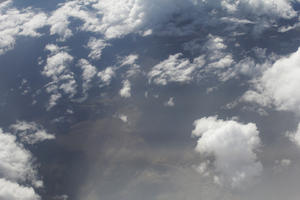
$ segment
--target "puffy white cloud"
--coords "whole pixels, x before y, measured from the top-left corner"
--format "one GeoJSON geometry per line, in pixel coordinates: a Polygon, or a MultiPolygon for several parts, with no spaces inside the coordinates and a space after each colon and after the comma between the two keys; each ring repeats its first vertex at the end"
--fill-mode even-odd
{"type": "Polygon", "coordinates": [[[41,12],[36,12],[31,8],[19,10],[11,6],[13,1],[9,0],[8,1],[0,2],[0,54],[2,54],[14,47],[17,37],[22,35],[24,36],[37,37],[41,35],[37,30],[42,27],[46,25],[47,15],[41,12]]]}
{"type": "Polygon", "coordinates": [[[17,183],[6,180],[7,179],[0,178],[0,199],[3,200],[40,200],[40,197],[35,193],[34,189],[30,187],[26,187],[22,186],[17,183]]]}
{"type": "Polygon", "coordinates": [[[24,148],[21,144],[17,143],[16,138],[17,137],[8,133],[4,133],[2,129],[0,129],[0,176],[7,179],[12,180],[19,180],[23,181],[26,180],[31,177],[34,177],[35,173],[35,172],[32,168],[32,156],[30,152],[25,149],[24,148]]]}
{"type": "Polygon", "coordinates": [[[95,37],[91,37],[88,42],[87,46],[86,47],[90,49],[90,52],[88,56],[90,58],[96,60],[100,59],[102,54],[102,50],[106,47],[110,45],[104,41],[106,40],[100,39],[96,39],[95,37]]]}
{"type": "Polygon", "coordinates": [[[154,66],[148,74],[149,82],[152,82],[158,85],[165,85],[170,82],[185,83],[189,83],[193,78],[193,73],[196,69],[202,67],[205,63],[205,59],[201,56],[199,57],[194,59],[193,62],[185,58],[181,58],[183,54],[179,53],[174,55],[170,55],[168,59],[165,60],[154,66]]]}
{"type": "Polygon", "coordinates": [[[126,98],[132,97],[131,96],[131,82],[130,84],[129,80],[125,80],[124,82],[123,80],[123,86],[119,92],[120,96],[126,98]]]}
{"type": "Polygon", "coordinates": [[[86,31],[99,32],[100,21],[96,14],[86,7],[95,1],[77,0],[73,0],[75,1],[68,1],[64,3],[60,4],[60,7],[52,13],[52,14],[48,19],[48,23],[50,26],[50,34],[55,35],[53,34],[57,34],[60,36],[60,40],[65,40],[73,35],[73,34],[72,30],[68,27],[70,23],[70,18],[72,17],[78,19],[79,19],[85,23],[80,27],[80,30],[86,31]]]}
{"type": "Polygon", "coordinates": [[[263,106],[274,106],[278,110],[291,111],[300,114],[300,93],[298,92],[300,87],[300,79],[299,81],[300,73],[300,48],[296,52],[286,57],[281,58],[276,61],[272,66],[263,72],[262,76],[255,81],[254,90],[248,90],[242,98],[242,100],[250,102],[254,102],[259,104],[263,106]]]}
{"type": "Polygon", "coordinates": [[[34,158],[31,152],[24,147],[23,143],[32,144],[46,140],[50,139],[54,139],[54,135],[49,134],[40,126],[33,122],[30,123],[22,121],[18,121],[17,123],[10,126],[10,129],[13,131],[14,135],[10,133],[3,131],[0,127],[0,199],[7,200],[40,200],[40,196],[35,192],[34,188],[39,188],[43,187],[43,181],[38,179],[36,166],[34,163],[34,158]]]}
{"type": "Polygon", "coordinates": [[[259,133],[255,124],[251,123],[245,124],[232,120],[228,120],[226,121],[218,119],[215,117],[206,117],[199,119],[194,122],[195,127],[192,133],[192,135],[199,138],[195,150],[207,158],[199,167],[198,171],[206,175],[210,174],[214,177],[214,181],[219,184],[229,185],[234,188],[238,188],[248,184],[252,181],[252,179],[261,174],[262,170],[262,164],[257,159],[256,152],[260,146],[260,142],[259,133]]]}
{"type": "Polygon", "coordinates": [[[168,101],[163,104],[166,106],[171,107],[175,106],[174,99],[174,97],[170,97],[168,101]]]}
{"type": "Polygon", "coordinates": [[[52,134],[47,133],[45,129],[37,124],[33,122],[17,121],[18,122],[10,126],[10,127],[13,131],[17,137],[20,137],[22,142],[24,143],[33,144],[47,140],[50,140],[55,139],[55,136],[52,134]]]}
{"type": "Polygon", "coordinates": [[[99,77],[103,83],[103,85],[109,85],[112,79],[115,75],[115,68],[113,67],[108,67],[104,70],[99,72],[97,75],[99,77]]]}
{"type": "Polygon", "coordinates": [[[68,71],[68,65],[72,60],[73,62],[73,57],[66,52],[62,50],[61,51],[57,51],[60,49],[58,46],[51,44],[45,47],[46,50],[50,50],[51,51],[51,55],[47,58],[46,65],[43,70],[42,73],[44,75],[51,78],[53,81],[57,81],[60,77],[60,76],[64,75],[64,73],[68,71]]]}
{"type": "Polygon", "coordinates": [[[83,92],[85,93],[90,87],[90,83],[94,77],[96,75],[97,71],[96,67],[90,64],[87,60],[83,59],[80,59],[78,63],[83,72],[82,73],[82,77],[83,83],[82,88],[83,86],[83,92]]]}
{"type": "Polygon", "coordinates": [[[50,51],[50,55],[47,56],[46,64],[43,69],[42,74],[43,75],[50,78],[51,82],[46,85],[46,91],[51,94],[51,96],[47,108],[48,110],[57,104],[57,100],[62,97],[62,92],[66,94],[71,98],[77,93],[77,85],[74,77],[74,73],[70,69],[69,67],[73,60],[73,57],[67,52],[65,47],[59,47],[53,44],[49,44],[44,48],[48,51],[50,51]]]}

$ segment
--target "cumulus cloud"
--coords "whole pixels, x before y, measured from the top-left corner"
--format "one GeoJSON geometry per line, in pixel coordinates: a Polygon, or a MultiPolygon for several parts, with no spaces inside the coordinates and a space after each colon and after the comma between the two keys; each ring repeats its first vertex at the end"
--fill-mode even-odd
{"type": "MultiPolygon", "coordinates": [[[[84,24],[78,30],[100,33],[104,35],[106,39],[119,38],[131,33],[137,33],[142,36],[146,36],[153,33],[153,30],[163,28],[165,33],[185,34],[191,33],[192,29],[196,27],[200,24],[205,25],[213,23],[222,23],[224,20],[231,23],[249,24],[253,24],[265,15],[265,22],[270,24],[280,18],[290,19],[296,17],[297,13],[292,6],[292,0],[280,0],[276,1],[268,0],[242,0],[238,1],[224,0],[214,0],[210,1],[202,0],[185,0],[187,1],[176,0],[104,0],[100,2],[93,0],[89,1],[85,0],[73,0],[60,4],[60,7],[52,13],[48,20],[48,24],[50,24],[50,33],[59,35],[61,40],[65,40],[74,34],[70,27],[72,17],[81,20],[84,24]],[[213,10],[218,13],[222,13],[223,18],[216,20],[203,15],[203,10],[213,10]],[[179,30],[182,28],[177,26],[180,22],[171,22],[175,14],[179,21],[191,20],[191,24],[188,25],[190,30],[185,29],[179,30]],[[207,19],[200,21],[201,17],[207,19]]],[[[261,26],[259,22],[257,26],[261,26]]]]}
{"type": "Polygon", "coordinates": [[[88,42],[87,46],[86,46],[89,50],[90,48],[90,52],[88,56],[88,57],[95,60],[99,60],[100,59],[102,54],[102,50],[106,47],[110,45],[104,41],[106,40],[100,39],[96,39],[95,37],[91,37],[88,42]]]}
{"type": "Polygon", "coordinates": [[[91,86],[90,84],[92,80],[95,76],[97,72],[97,71],[96,67],[92,65],[85,59],[80,59],[78,63],[78,64],[82,70],[82,75],[83,85],[82,83],[83,92],[86,93],[87,91],[91,86]]]}
{"type": "MultiPolygon", "coordinates": [[[[34,11],[31,7],[21,10],[12,7],[12,1],[1,2],[0,9],[1,16],[0,21],[0,54],[14,47],[16,37],[21,35],[34,37],[41,36],[37,29],[50,25],[50,35],[58,34],[61,40],[65,40],[73,35],[73,31],[70,27],[73,18],[84,22],[77,30],[99,33],[103,34],[106,39],[119,38],[131,33],[138,33],[143,36],[147,36],[153,32],[153,29],[164,28],[164,32],[181,33],[177,25],[179,22],[173,25],[169,24],[176,13],[181,21],[188,20],[196,27],[200,24],[205,25],[213,23],[221,23],[225,21],[232,23],[254,24],[259,17],[268,16],[264,19],[271,21],[263,24],[270,24],[280,18],[290,19],[297,16],[297,12],[293,9],[292,0],[279,0],[275,1],[269,0],[242,0],[238,1],[224,0],[214,0],[210,1],[200,0],[188,0],[184,1],[178,0],[148,0],[144,1],[140,0],[104,0],[100,2],[93,0],[89,1],[85,0],[73,0],[59,4],[59,7],[54,11],[48,17],[46,13],[34,11]],[[211,20],[206,16],[206,20],[199,20],[203,14],[202,10],[214,10],[222,14],[224,17],[217,20],[211,20]],[[243,18],[250,18],[251,20],[243,18]]],[[[107,44],[102,40],[97,40],[92,37],[87,47],[91,48],[90,58],[98,60],[101,56],[101,51],[107,44]]],[[[192,25],[188,25],[190,30],[183,29],[187,34],[192,31],[192,25]]],[[[256,23],[260,26],[261,23],[256,23]]]]}
{"type": "Polygon", "coordinates": [[[45,129],[37,124],[33,122],[17,121],[18,122],[10,126],[10,129],[13,131],[16,136],[20,138],[23,143],[34,144],[47,140],[50,140],[55,139],[55,136],[52,134],[47,133],[45,129]]]}
{"type": "Polygon", "coordinates": [[[36,187],[42,187],[43,185],[42,181],[37,179],[37,172],[35,167],[33,163],[33,157],[31,153],[27,150],[25,148],[21,143],[17,142],[17,137],[13,134],[4,132],[0,127],[0,199],[10,200],[9,199],[15,200],[16,199],[37,200],[41,198],[35,192],[33,188],[28,185],[36,187]],[[22,183],[27,182],[27,186],[23,186],[18,183],[20,182],[22,183]]]}
{"type": "Polygon", "coordinates": [[[139,65],[136,63],[139,57],[137,54],[131,54],[127,56],[126,56],[121,59],[120,58],[119,65],[121,67],[129,67],[127,71],[126,72],[126,77],[128,78],[133,77],[140,73],[142,73],[140,65],[139,65]]]}
{"type": "Polygon", "coordinates": [[[250,102],[254,102],[263,106],[275,106],[276,110],[291,111],[300,114],[300,95],[298,91],[300,87],[300,83],[299,79],[300,73],[300,48],[297,51],[288,56],[278,59],[271,67],[264,71],[261,77],[256,80],[254,85],[254,89],[246,92],[242,99],[244,101],[250,102]]]}
{"type": "Polygon", "coordinates": [[[0,130],[0,136],[1,140],[0,141],[1,145],[0,152],[0,171],[1,177],[11,180],[19,180],[24,181],[31,177],[32,177],[36,174],[35,173],[32,169],[32,156],[30,152],[25,149],[24,148],[21,144],[17,143],[16,138],[17,137],[11,134],[7,133],[5,133],[1,128],[0,130]]]}
{"type": "Polygon", "coordinates": [[[84,22],[82,26],[81,25],[80,30],[86,31],[99,32],[99,27],[100,23],[99,19],[93,11],[85,7],[96,1],[77,0],[73,0],[75,1],[68,1],[64,3],[60,4],[60,7],[54,11],[48,19],[48,23],[50,26],[50,34],[52,35],[56,34],[60,36],[60,40],[65,40],[72,36],[73,34],[72,30],[69,27],[70,23],[70,18],[74,18],[79,19],[83,22],[84,22]]]}
{"type": "Polygon", "coordinates": [[[227,46],[224,42],[224,39],[220,37],[212,35],[208,35],[207,40],[202,48],[205,52],[206,52],[205,57],[208,63],[206,67],[203,70],[204,73],[211,73],[218,77],[219,80],[224,81],[228,80],[233,77],[237,74],[237,69],[233,67],[231,67],[235,62],[232,55],[230,55],[232,54],[227,52],[227,46]]]}
{"type": "Polygon", "coordinates": [[[99,72],[97,75],[103,83],[102,85],[109,85],[112,80],[112,79],[115,75],[115,68],[113,67],[108,67],[104,70],[99,72]]]}
{"type": "Polygon", "coordinates": [[[183,83],[189,83],[193,78],[193,72],[198,68],[202,67],[205,63],[205,59],[201,56],[194,59],[193,62],[185,58],[181,58],[183,55],[180,53],[174,55],[170,55],[168,59],[165,60],[154,66],[148,74],[149,82],[153,82],[154,84],[161,85],[165,85],[170,82],[183,83]]]}
{"type": "Polygon", "coordinates": [[[3,200],[40,200],[40,198],[35,192],[33,188],[29,187],[22,186],[17,183],[6,180],[7,179],[0,178],[0,199],[3,200]]]}
{"type": "Polygon", "coordinates": [[[192,135],[198,138],[199,137],[195,150],[207,158],[199,165],[198,170],[203,174],[212,175],[216,183],[219,184],[229,185],[234,188],[239,188],[251,183],[252,179],[261,174],[262,170],[262,164],[257,159],[256,152],[260,146],[260,142],[259,133],[255,124],[251,123],[245,124],[232,120],[222,120],[215,117],[206,117],[199,119],[194,122],[195,127],[192,133],[192,135]]]}
{"type": "Polygon", "coordinates": [[[20,10],[17,9],[12,6],[13,1],[9,0],[8,1],[0,2],[0,55],[13,48],[15,44],[17,37],[24,36],[37,37],[41,35],[38,31],[38,29],[46,25],[47,17],[45,13],[35,11],[31,8],[20,10]]]}
{"type": "Polygon", "coordinates": [[[57,100],[61,98],[63,93],[69,95],[69,98],[72,98],[77,92],[77,85],[74,77],[74,73],[70,69],[70,65],[73,61],[73,57],[67,51],[65,47],[60,47],[56,45],[52,44],[48,44],[45,48],[47,51],[51,51],[47,58],[46,63],[41,74],[47,77],[51,80],[46,86],[46,91],[51,94],[51,96],[47,108],[48,110],[57,104],[57,100]]]}
{"type": "Polygon", "coordinates": [[[130,84],[129,80],[125,80],[124,82],[123,80],[123,86],[119,92],[120,96],[126,98],[132,97],[131,96],[131,82],[130,84]]]}

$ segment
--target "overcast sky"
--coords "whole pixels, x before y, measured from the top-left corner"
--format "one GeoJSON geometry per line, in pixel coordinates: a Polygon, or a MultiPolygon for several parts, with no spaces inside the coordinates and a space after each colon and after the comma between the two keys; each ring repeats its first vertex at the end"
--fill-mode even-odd
{"type": "Polygon", "coordinates": [[[300,183],[300,0],[60,0],[34,1],[0,0],[0,200],[283,200],[298,200],[300,195],[299,187],[300,183]]]}

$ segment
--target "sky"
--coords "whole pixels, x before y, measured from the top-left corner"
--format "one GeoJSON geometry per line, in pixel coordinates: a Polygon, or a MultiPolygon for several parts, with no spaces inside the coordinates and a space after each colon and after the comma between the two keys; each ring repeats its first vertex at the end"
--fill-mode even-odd
{"type": "Polygon", "coordinates": [[[56,0],[34,1],[0,0],[0,200],[206,200],[298,200],[300,195],[300,33],[300,0],[56,0]]]}

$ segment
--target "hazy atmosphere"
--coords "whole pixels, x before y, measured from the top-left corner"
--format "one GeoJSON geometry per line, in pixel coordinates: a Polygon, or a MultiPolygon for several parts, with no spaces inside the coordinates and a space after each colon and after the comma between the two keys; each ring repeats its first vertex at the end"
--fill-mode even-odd
{"type": "Polygon", "coordinates": [[[0,0],[0,200],[298,200],[300,194],[300,0],[42,0],[0,0]]]}

